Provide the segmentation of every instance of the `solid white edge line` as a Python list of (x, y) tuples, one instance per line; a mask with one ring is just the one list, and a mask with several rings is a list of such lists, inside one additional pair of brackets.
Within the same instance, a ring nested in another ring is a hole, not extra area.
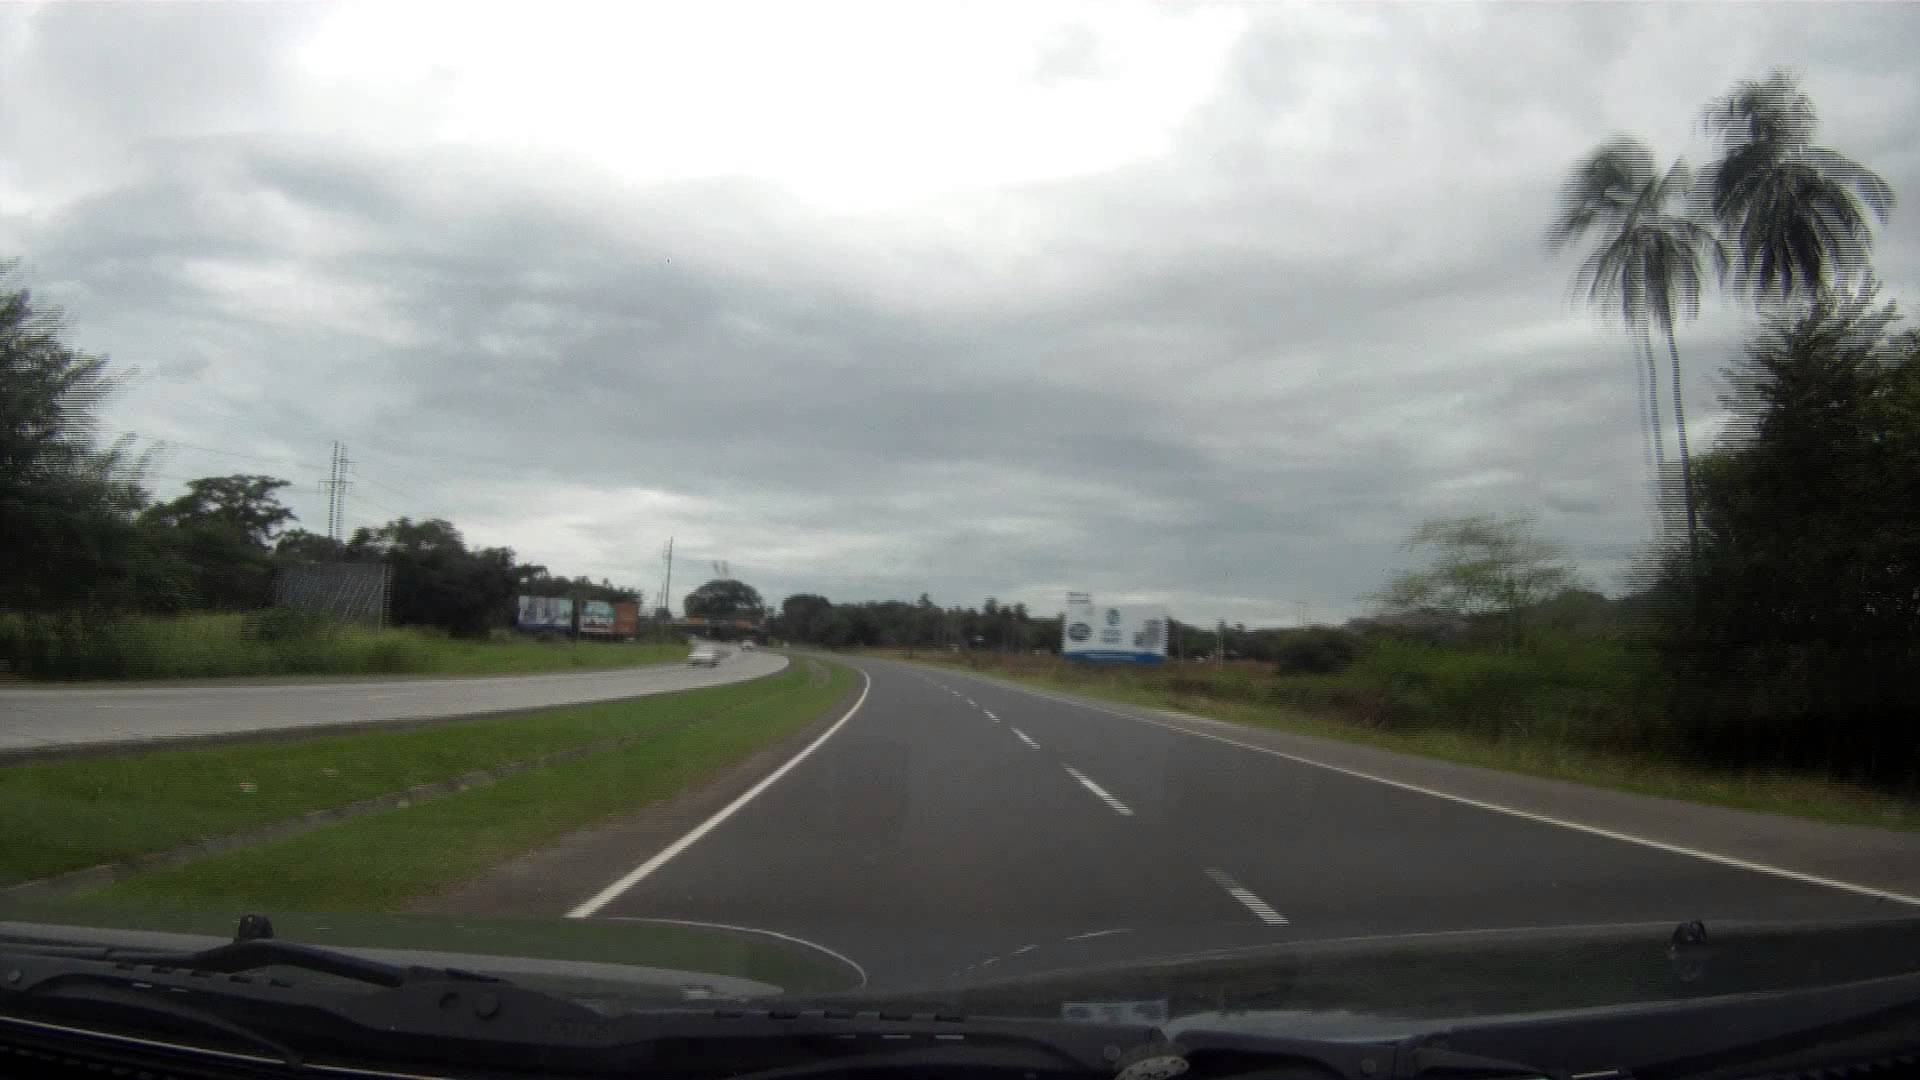
[(1104, 802), (1120, 816), (1134, 816), (1131, 809), (1092, 780), (1071, 766), (1062, 765), (1063, 769), (1089, 791)]
[(858, 698), (843, 716), (824, 732), (778, 768), (683, 836), (590, 898), (566, 913), (567, 918), (587, 918), (698, 841), (771, 786), (839, 731), (862, 707), (871, 689), (871, 675), (861, 670), (865, 682)]
[(829, 956), (849, 966), (858, 973), (862, 989), (868, 984), (868, 977), (863, 967), (848, 956), (812, 940), (763, 928), (681, 919), (627, 916), (608, 916), (609, 921), (632, 922), (715, 929), (766, 936), (809, 948)]
[(1480, 809), (1735, 868), (1920, 908), (1920, 897), (1811, 874), (1564, 819), (1398, 781), (1233, 739), (1067, 697), (1006, 684), (1008, 688), (1046, 699), (1147, 724), (1184, 735), (1206, 739), (1288, 760), (1293, 762)]

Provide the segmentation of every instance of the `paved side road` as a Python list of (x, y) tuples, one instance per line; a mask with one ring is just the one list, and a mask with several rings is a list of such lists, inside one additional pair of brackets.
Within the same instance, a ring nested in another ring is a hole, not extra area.
[(127, 686), (97, 685), (0, 687), (0, 755), (44, 750), (467, 715), (636, 697), (741, 681), (778, 672), (788, 660), (770, 651), (728, 651), (717, 667), (692, 667), (677, 663), (580, 673), (263, 685)]
[[(602, 863), (594, 881), (578, 880), (576, 917), (689, 921), (753, 928), (809, 942), (859, 963), (875, 986), (935, 983), (1251, 944), (1374, 935), (1631, 923), (1647, 925), (1656, 944), (1680, 920), (1841, 920), (1914, 915), (1917, 902), (1871, 886), (1712, 858), (1711, 853), (1494, 805), (1457, 776), (1459, 795), (1368, 772), (1280, 754), (1217, 730), (1181, 730), (1161, 717), (1033, 691), (947, 670), (859, 659), (871, 682), (862, 706), (786, 771), (663, 851), (632, 851), (628, 871)], [(1832, 844), (1862, 843), (1882, 860), (1920, 859), (1920, 836), (1832, 830)], [(1748, 814), (1747, 827), (1800, 833), (1799, 825)], [(1564, 794), (1553, 807), (1570, 819), (1588, 808)]]

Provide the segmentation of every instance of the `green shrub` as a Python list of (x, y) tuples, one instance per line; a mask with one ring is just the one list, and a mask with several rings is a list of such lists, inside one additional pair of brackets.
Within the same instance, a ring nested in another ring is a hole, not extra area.
[(1334, 674), (1350, 667), (1361, 652), (1361, 642), (1357, 635), (1335, 627), (1311, 627), (1288, 633), (1278, 644), (1275, 651), (1275, 665), (1279, 674)]

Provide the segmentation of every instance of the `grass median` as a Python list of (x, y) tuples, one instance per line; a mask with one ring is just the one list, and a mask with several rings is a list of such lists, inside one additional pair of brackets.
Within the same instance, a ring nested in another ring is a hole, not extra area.
[[(709, 707), (699, 722), (668, 729), (660, 738), (510, 776), (494, 784), (270, 842), (131, 877), (77, 899), (111, 904), (332, 911), (396, 911), (418, 898), (438, 893), (518, 854), (535, 849), (565, 833), (664, 798), (713, 775), (769, 743), (806, 726), (846, 696), (858, 679), (848, 668), (802, 660), (780, 675), (748, 685), (761, 691), (725, 708)], [(626, 704), (637, 711), (669, 700), (656, 697)]]
[[(1350, 685), (1332, 686), (1325, 677), (1278, 677), (1262, 664), (1166, 665), (1145, 669), (1072, 664), (1055, 657), (871, 650), (872, 654), (968, 670), (1057, 691), (1152, 708), (1169, 709), (1230, 722), (1340, 740), (1454, 762), (1680, 800), (1805, 818), (1809, 820), (1907, 830), (1920, 830), (1920, 797), (1796, 773), (1720, 769), (1659, 753), (1612, 750), (1571, 739), (1557, 721), (1496, 735), (1450, 727), (1443, 716), (1409, 730), (1389, 730), (1349, 717), (1339, 704), (1345, 696), (1328, 690), (1369, 689)], [(1325, 694), (1324, 707), (1248, 698), (1313, 699)]]
[(204, 838), (235, 833), (468, 773), (649, 731), (664, 732), (693, 720), (724, 715), (805, 688), (806, 666), (803, 662), (771, 677), (711, 688), (390, 731), (376, 729), (327, 736), (0, 765), (0, 886), (177, 848)]

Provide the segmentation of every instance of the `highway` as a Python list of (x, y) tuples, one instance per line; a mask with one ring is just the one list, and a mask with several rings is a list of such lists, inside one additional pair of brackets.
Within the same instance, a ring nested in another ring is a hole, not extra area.
[(784, 656), (764, 651), (730, 652), (713, 668), (673, 663), (578, 673), (447, 678), (420, 678), (294, 683), (113, 686), (102, 684), (27, 685), (0, 687), (0, 754), (207, 737), (229, 736), (468, 715), (644, 696), (739, 681), (777, 672), (788, 662)]
[[(634, 852), (634, 869), (583, 883), (573, 917), (682, 920), (761, 929), (810, 942), (859, 963), (873, 986), (929, 984), (1247, 944), (1370, 935), (1646, 922), (1660, 941), (1665, 928), (1687, 919), (1847, 919), (1913, 915), (1915, 899), (1744, 866), (1415, 789), (1148, 722), (1133, 711), (1063, 700), (942, 668), (860, 659), (870, 682), (860, 707), (776, 775), (663, 853)], [(1920, 839), (1862, 829), (1882, 850), (1867, 853), (1874, 864), (1920, 868)], [(1746, 832), (1775, 818), (1662, 803), (1729, 819)]]

